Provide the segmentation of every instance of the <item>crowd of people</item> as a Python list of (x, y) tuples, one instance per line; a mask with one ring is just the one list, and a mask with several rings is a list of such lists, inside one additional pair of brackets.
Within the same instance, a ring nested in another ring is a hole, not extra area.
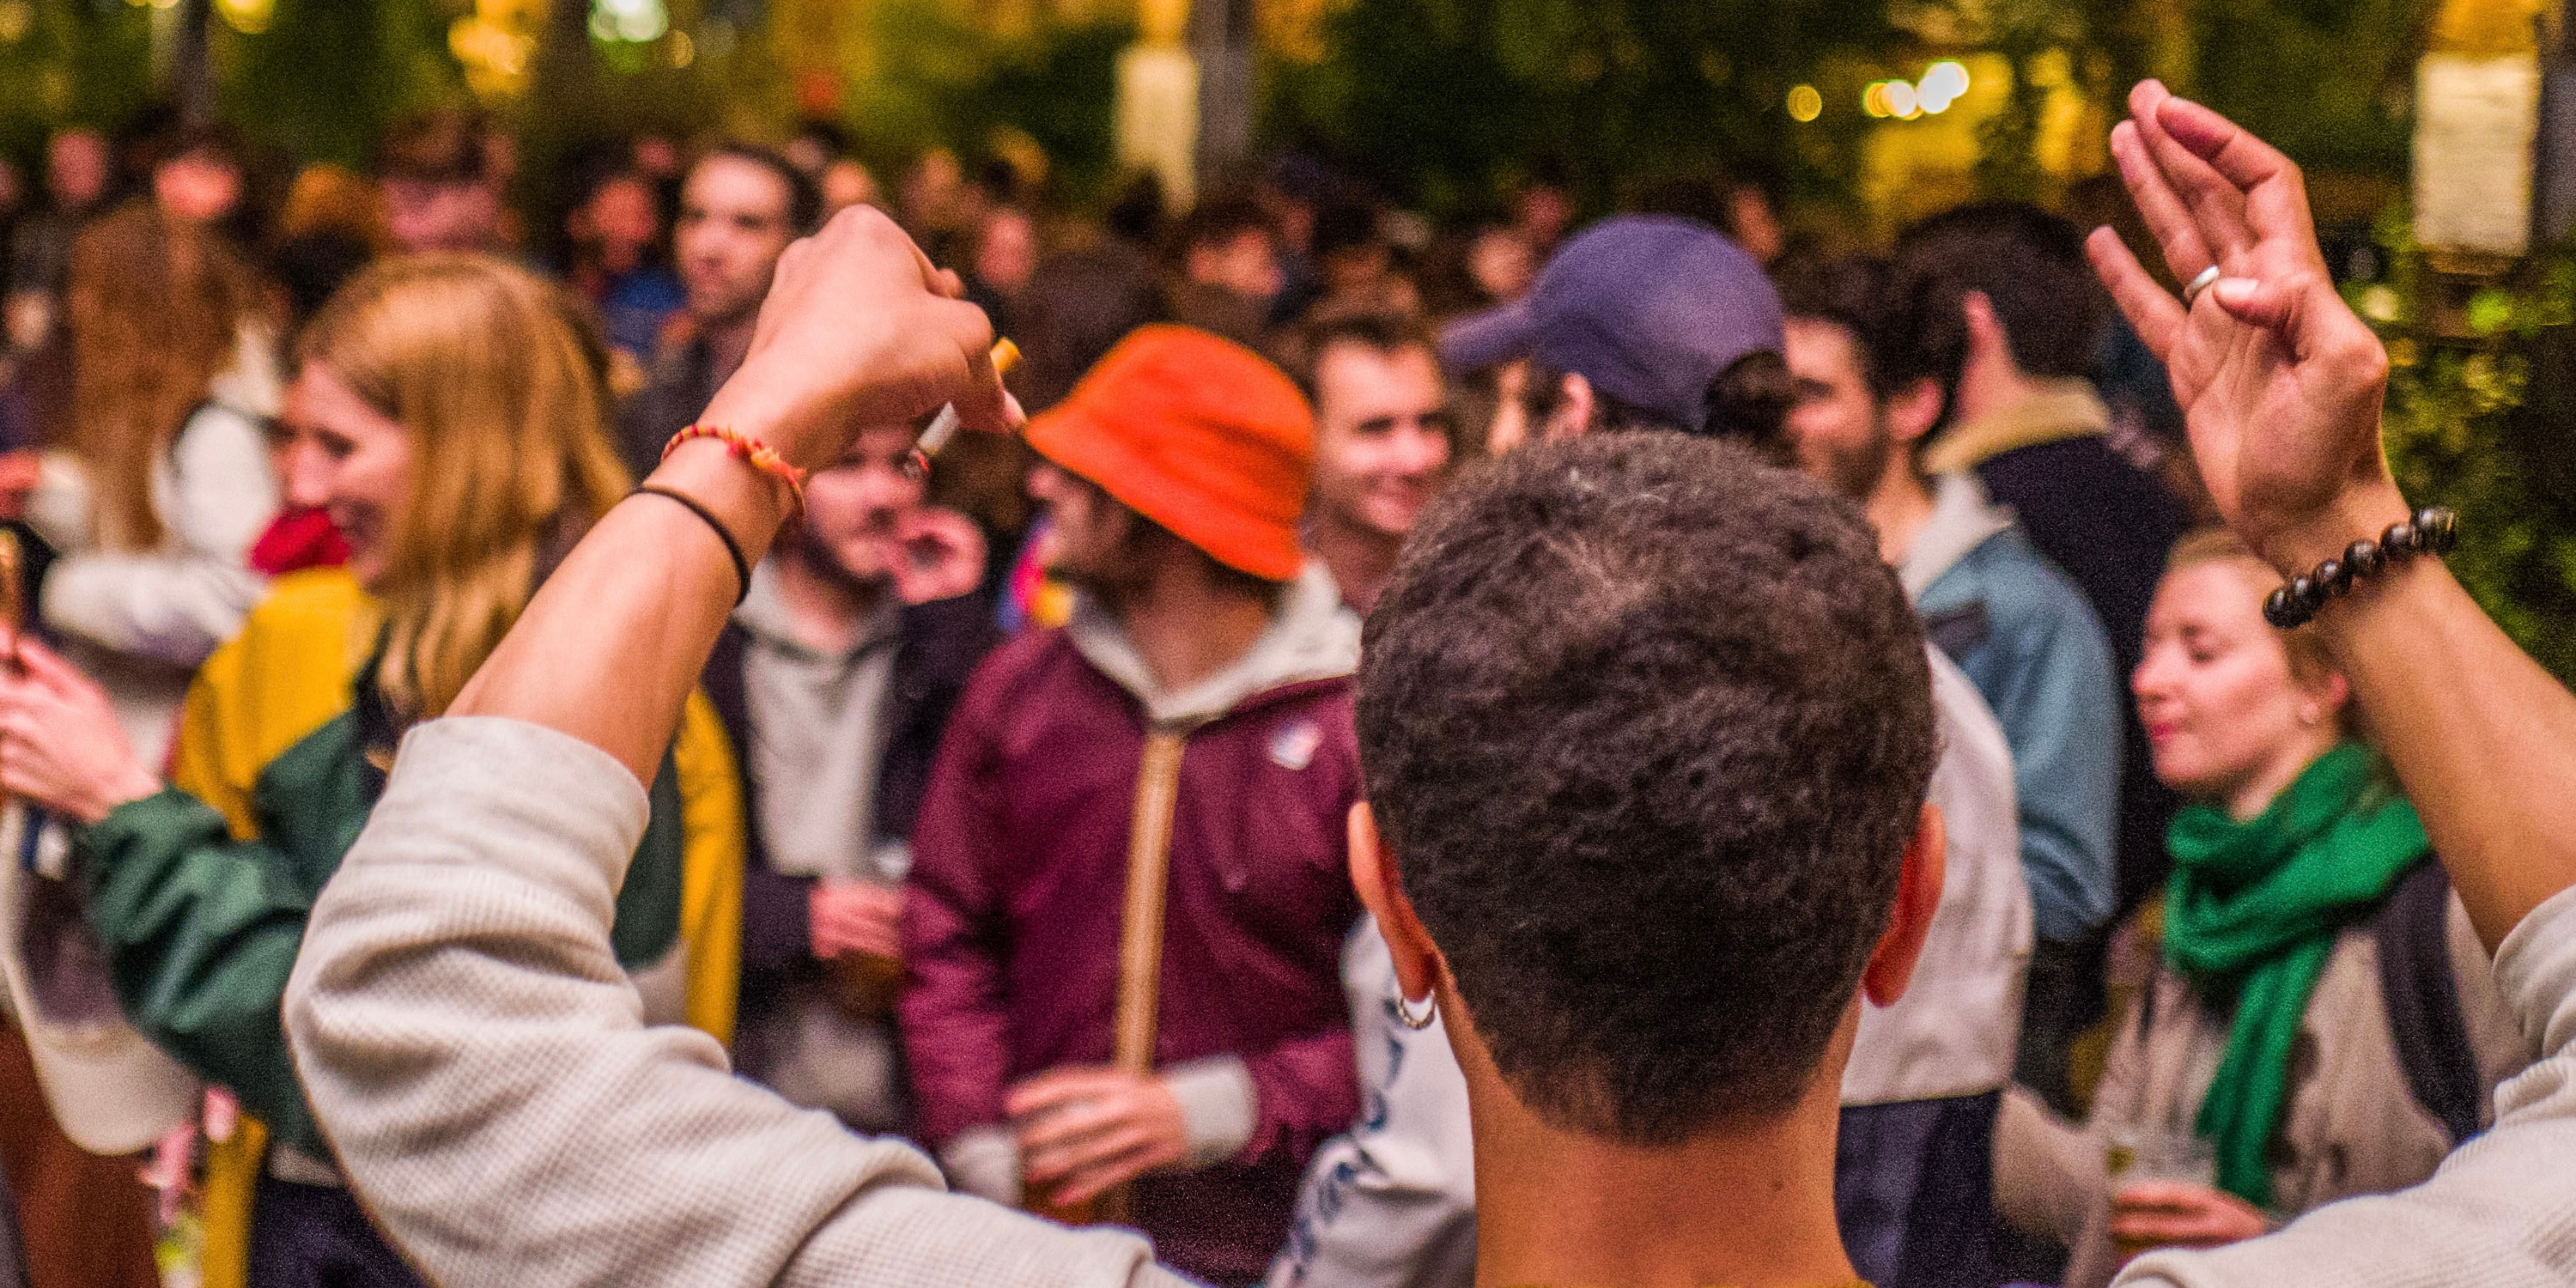
[[(515, 150), (470, 114), (432, 113), (391, 129), (370, 175), (309, 166), (271, 216), (240, 143), (221, 130), (61, 131), (9, 243), (0, 512), (25, 551), (0, 681), (1, 1158), (19, 1236), (0, 1283), (152, 1285), (156, 1234), (188, 1212), (210, 1288), (445, 1283), (1146, 1283), (1170, 1271), (1213, 1285), (1953, 1285), (2320, 1282), (2329, 1263), (2390, 1283), (2407, 1259), (2565, 1267), (2509, 1232), (2543, 1225), (2564, 1074), (2568, 857), (2545, 809), (2576, 713), (2447, 583), (2377, 457), (2377, 345), (2333, 296), (2291, 168), (2211, 113), (2145, 86), (2112, 149), (2180, 300), (2115, 238), (2023, 202), (1963, 205), (1862, 251), (1802, 243), (1754, 184), (1671, 185), (1585, 226), (1561, 186), (1533, 179), (1496, 224), (1439, 235), (1295, 158), (1168, 221), (1147, 189), (1092, 224), (1042, 209), (1038, 184), (934, 153), (886, 198), (828, 128), (770, 147), (643, 137), (583, 156), (556, 235), (530, 238), (506, 202)], [(2351, 600), (2282, 630), (2263, 605), (2293, 575)], [(2481, 1135), (2426, 1196), (2264, 1237), (2317, 1208), (2410, 1190)], [(933, 459), (914, 444), (943, 403), (971, 430)]]

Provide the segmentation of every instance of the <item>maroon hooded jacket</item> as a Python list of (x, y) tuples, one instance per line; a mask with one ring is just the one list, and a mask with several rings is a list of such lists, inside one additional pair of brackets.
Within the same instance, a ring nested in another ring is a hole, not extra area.
[(1157, 1067), (1238, 1063), (1253, 1093), (1248, 1139), (1231, 1157), (1138, 1179), (1132, 1213), (1168, 1265), (1219, 1283), (1259, 1280), (1287, 1232), (1302, 1168), (1319, 1142), (1349, 1127), (1359, 1108), (1352, 1040), (1339, 974), (1340, 951), (1360, 912), (1347, 875), (1346, 814), (1361, 796), (1349, 675), (1357, 655), (1357, 622), (1340, 610), (1329, 577), (1312, 571), (1289, 589), (1271, 628), (1241, 663), (1185, 694), (1160, 694), (1112, 621), (1085, 609), (1067, 629), (1029, 634), (997, 651), (974, 675), (953, 718), (916, 825), (903, 938), (911, 979), (899, 1009), (923, 1138), (944, 1154), (963, 1132), (1000, 1137), (1006, 1086), (1054, 1067), (1111, 1062), (1120, 936), (1133, 801), (1149, 722), (1188, 725), (1170, 855)]

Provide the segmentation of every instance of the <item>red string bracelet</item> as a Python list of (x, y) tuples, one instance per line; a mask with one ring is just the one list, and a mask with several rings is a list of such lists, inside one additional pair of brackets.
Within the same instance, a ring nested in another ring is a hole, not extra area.
[(726, 427), (699, 423), (688, 426), (672, 437), (661, 455), (665, 460), (682, 444), (695, 439), (712, 439), (725, 444), (731, 455), (760, 472), (780, 481), (788, 490), (791, 517), (801, 515), (804, 508), (804, 489), (810, 471), (795, 466), (768, 445), (750, 436)]

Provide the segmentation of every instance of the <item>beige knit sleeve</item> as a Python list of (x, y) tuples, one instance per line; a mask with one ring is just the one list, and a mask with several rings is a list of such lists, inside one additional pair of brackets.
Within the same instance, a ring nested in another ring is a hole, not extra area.
[(557, 1285), (1122, 1285), (1180, 1283), (1151, 1264), (1148, 1246), (1132, 1235), (1064, 1230), (975, 1199), (945, 1194), (929, 1160), (902, 1142), (864, 1139), (730, 1075), (721, 1046), (694, 1029), (642, 1027), (639, 1003), (608, 945), (615, 893), (648, 814), (642, 785), (603, 752), (557, 732), (508, 719), (460, 718), (427, 723), (407, 737), (384, 799), (314, 911), (285, 1005), (298, 1068), (323, 1128), (364, 1206), (435, 1283), (550, 1288)]

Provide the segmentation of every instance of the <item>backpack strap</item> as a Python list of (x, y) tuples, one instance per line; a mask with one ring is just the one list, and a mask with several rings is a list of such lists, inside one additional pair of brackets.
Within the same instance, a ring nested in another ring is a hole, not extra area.
[(2440, 862), (2426, 861), (2398, 881), (2381, 912), (2375, 926), (2384, 1007), (2397, 1056), (2414, 1100), (2446, 1127), (2456, 1147), (2479, 1133), (2485, 1097), (2477, 1059), (2468, 1037), (2450, 957), (2448, 919), (2451, 888)]

